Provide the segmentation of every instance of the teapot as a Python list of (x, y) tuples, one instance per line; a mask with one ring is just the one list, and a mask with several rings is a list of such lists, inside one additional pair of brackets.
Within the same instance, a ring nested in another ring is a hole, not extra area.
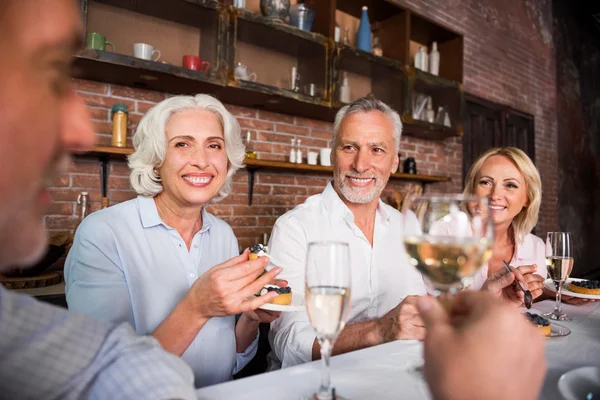
[(234, 75), (237, 80), (243, 80), (255, 82), (257, 77), (255, 73), (250, 71), (248, 67), (243, 64), (238, 62), (236, 66), (235, 65)]

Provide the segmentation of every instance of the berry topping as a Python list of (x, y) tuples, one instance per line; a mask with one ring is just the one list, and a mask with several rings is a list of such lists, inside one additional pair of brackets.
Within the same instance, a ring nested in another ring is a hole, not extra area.
[(548, 320), (537, 314), (526, 312), (525, 314), (528, 319), (533, 323), (540, 326), (547, 326), (551, 324)]
[(600, 289), (600, 281), (594, 280), (589, 280), (585, 281), (570, 281), (569, 284), (570, 285), (578, 286), (583, 288), (590, 289)]
[(250, 248), (251, 253), (260, 253), (261, 251), (266, 252), (266, 246), (264, 246), (261, 244), (256, 244)]

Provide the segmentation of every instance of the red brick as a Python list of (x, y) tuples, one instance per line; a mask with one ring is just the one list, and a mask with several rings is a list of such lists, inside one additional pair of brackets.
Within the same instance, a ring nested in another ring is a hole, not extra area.
[(278, 217), (259, 217), (258, 219), (257, 226), (266, 226), (270, 228), (272, 228), (276, 221)]
[(126, 162), (112, 161), (110, 163), (110, 176), (116, 176), (129, 177), (130, 173), (130, 169)]
[(329, 182), (333, 178), (333, 174), (329, 177), (325, 176), (326, 177), (318, 177), (320, 178), (314, 177), (305, 177), (299, 176), (295, 178), (295, 184), (301, 186), (315, 186), (324, 188)]
[(247, 194), (244, 194), (232, 193), (220, 202), (220, 204), (227, 205), (247, 205), (248, 203), (248, 198)]
[(233, 174), (232, 181), (235, 182), (248, 182), (248, 175), (246, 171), (244, 170), (239, 170), (234, 176)]
[(104, 134), (112, 134), (112, 122), (106, 121), (93, 121), (93, 126), (94, 132)]
[(68, 187), (70, 183), (70, 180), (68, 175), (63, 175), (55, 178), (51, 184), (52, 187)]
[(242, 217), (226, 217), (222, 218), (233, 228), (242, 227), (253, 227), (257, 226), (257, 217), (244, 216)]
[(304, 126), (312, 128), (314, 128), (322, 130), (333, 130), (333, 124), (329, 122), (314, 120), (309, 119), (300, 117), (296, 117), (296, 125), (299, 126)]
[(328, 142), (327, 140), (312, 138), (302, 138), (301, 141), (301, 147), (311, 147), (319, 149), (322, 148), (328, 147)]
[(258, 240), (262, 240), (262, 236), (265, 232), (265, 228), (255, 227), (250, 228), (248, 227), (232, 227), (235, 235), (239, 238), (242, 237), (254, 237)]
[(328, 131), (315, 129), (311, 129), (311, 136), (314, 137), (322, 139), (329, 140), (329, 141), (333, 139), (333, 131)]
[(143, 116), (143, 114), (137, 114), (131, 113), (129, 114), (128, 123), (128, 128), (131, 132), (128, 134), (133, 134), (133, 132), (139, 123), (141, 119)]
[[(152, 102), (159, 102), (165, 99), (165, 93), (157, 92), (148, 90), (140, 89), (117, 85), (111, 85), (111, 95), (116, 97), (133, 98), (131, 99), (142, 100)], [(130, 110), (133, 110), (133, 107), (130, 107)]]
[(144, 114), (157, 103), (154, 102), (151, 102), (137, 101), (136, 104), (136, 112)]
[(109, 110), (104, 108), (87, 107), (90, 113), (90, 115), (93, 120), (104, 121), (108, 121), (109, 119)]
[(119, 103), (126, 104), (131, 111), (135, 106), (135, 102), (130, 100), (124, 99), (115, 99), (111, 97), (85, 93), (81, 93), (80, 95), (84, 100), (87, 105), (91, 107), (97, 107), (112, 108), (113, 104)]
[(254, 119), (241, 118), (237, 118), (238, 122), (243, 131), (244, 130), (250, 129), (254, 130), (273, 131), (275, 125), (271, 122), (261, 121)]
[(237, 215), (241, 216), (246, 215), (258, 216), (273, 215), (278, 215), (279, 209), (272, 207), (268, 207), (256, 206), (254, 205), (249, 207), (239, 206), (233, 206), (233, 215)]
[(113, 190), (109, 190), (108, 192), (108, 196), (111, 202), (111, 204), (123, 202), (134, 198), (138, 196), (135, 192), (131, 191)]
[(100, 198), (100, 190), (86, 190), (70, 188), (49, 188), (49, 191), (54, 202), (69, 201), (76, 201), (79, 194), (83, 191), (87, 191), (91, 198)]
[(88, 157), (76, 156), (72, 161), (69, 166), (68, 171), (76, 173), (99, 173), (100, 162), (97, 159)]
[(273, 145), (269, 143), (263, 142), (256, 142), (252, 143), (251, 147), (254, 151), (261, 152), (271, 153), (272, 151)]
[(269, 111), (259, 110), (258, 115), (258, 119), (276, 122), (282, 122), (290, 124), (294, 124), (295, 117), (293, 116), (282, 114), (270, 112)]
[(273, 195), (305, 195), (309, 192), (307, 192), (307, 188), (303, 186), (285, 186), (275, 185), (271, 188), (273, 188)]
[(244, 117), (255, 118), (257, 113), (256, 110), (249, 108), (225, 104), (225, 108), (233, 115), (237, 117)]
[(98, 189), (101, 187), (99, 174), (93, 175), (87, 175), (71, 174), (72, 186), (74, 188), (85, 188), (83, 189), (92, 188)]
[(101, 94), (108, 94), (108, 84), (102, 83), (95, 81), (85, 80), (74, 78), (72, 78), (74, 90), (78, 91), (89, 92)]
[(294, 176), (280, 175), (263, 174), (259, 173), (255, 178), (255, 182), (259, 182), (261, 184), (294, 184)]
[(294, 139), (294, 136), (284, 135), (278, 133), (262, 132), (258, 132), (257, 135), (257, 140), (262, 141), (272, 142), (285, 143), (291, 145), (291, 140)]
[[(279, 133), (285, 133), (297, 135), (308, 136), (310, 132), (308, 128), (295, 125), (284, 124), (278, 123), (276, 126), (276, 131)], [(300, 139), (305, 139), (301, 137)]]
[(45, 225), (46, 229), (61, 230), (65, 230), (74, 229), (78, 225), (79, 219), (77, 216), (45, 216)]
[(252, 247), (254, 244), (259, 243), (259, 236), (254, 236), (256, 237), (237, 237), (239, 246), (241, 250)]
[(233, 207), (231, 206), (215, 205), (211, 205), (206, 207), (207, 211), (212, 214), (218, 217), (229, 216), (233, 215)]
[[(255, 183), (253, 190), (253, 194), (261, 194), (266, 195), (271, 194), (272, 190), (270, 186)], [(242, 194), (248, 192), (248, 183), (232, 183), (232, 193)]]
[(45, 215), (73, 215), (73, 203), (69, 202), (54, 202), (49, 204), (45, 211)]
[(275, 196), (253, 196), (253, 204), (265, 206), (263, 205), (292, 205), (299, 204), (294, 202), (294, 196), (283, 195)]

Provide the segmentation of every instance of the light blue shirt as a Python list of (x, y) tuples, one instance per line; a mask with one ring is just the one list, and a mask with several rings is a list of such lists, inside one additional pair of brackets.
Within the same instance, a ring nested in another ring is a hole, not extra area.
[[(119, 322), (129, 321), (139, 334), (150, 334), (162, 322), (189, 290), (198, 277), (214, 266), (239, 254), (237, 241), (229, 224), (202, 210), (203, 225), (201, 230), (195, 235), (189, 253), (184, 241), (176, 230), (163, 223), (159, 216), (154, 198), (140, 197), (91, 214), (80, 224), (65, 264), (66, 297), (69, 309), (82, 312), (106, 321)], [(193, 368), (197, 388), (229, 380), (254, 357), (257, 347), (257, 339), (242, 353), (236, 353), (235, 316), (211, 318), (181, 357)]]
[(179, 358), (166, 352), (153, 337), (139, 337), (128, 324), (113, 325), (78, 313), (70, 313), (66, 310), (37, 301), (28, 296), (4, 290), (0, 284), (0, 399), (44, 399), (48, 400), (69, 399), (195, 399), (192, 370)]

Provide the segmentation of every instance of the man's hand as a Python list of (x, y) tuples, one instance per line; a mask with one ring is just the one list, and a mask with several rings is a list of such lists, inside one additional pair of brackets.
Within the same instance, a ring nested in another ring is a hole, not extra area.
[(425, 327), (416, 306), (419, 296), (406, 296), (401, 303), (378, 320), (378, 326), (383, 342), (388, 342), (396, 340), (402, 340), (415, 339), (422, 340), (425, 336)]
[(537, 399), (546, 371), (546, 360), (544, 354), (544, 339), (540, 332), (515, 309), (488, 293), (467, 291), (457, 294), (450, 316), (438, 301), (429, 297), (419, 298), (418, 308), (428, 331), (424, 342), (425, 376), (434, 398), (440, 400), (463, 398), (496, 400), (505, 399)]

